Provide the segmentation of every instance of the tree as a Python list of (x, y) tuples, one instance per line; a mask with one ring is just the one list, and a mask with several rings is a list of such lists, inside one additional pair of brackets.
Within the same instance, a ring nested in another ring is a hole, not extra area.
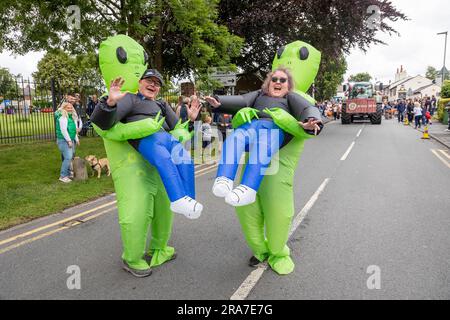
[(438, 72), (434, 67), (430, 66), (428, 66), (426, 72), (425, 77), (431, 80), (435, 80), (437, 76)]
[(16, 81), (14, 75), (11, 74), (7, 68), (1, 68), (0, 66), (0, 96), (1, 96), (0, 100), (2, 100), (5, 98), (11, 98), (16, 97), (17, 93), (17, 86)]
[(322, 62), (316, 79), (315, 86), (316, 91), (315, 98), (316, 100), (321, 101), (332, 98), (336, 93), (338, 85), (344, 81), (343, 77), (347, 69), (347, 64), (344, 56), (335, 59), (325, 56)]
[(117, 33), (127, 34), (142, 44), (150, 57), (150, 64), (169, 76), (185, 76), (193, 72), (206, 72), (207, 66), (230, 66), (230, 59), (239, 55), (243, 40), (229, 33), (226, 27), (216, 24), (218, 0), (79, 0), (75, 2), (81, 13), (79, 28), (70, 26), (76, 16), (71, 12), (67, 13), (67, 8), (74, 4), (74, 0), (48, 1), (18, 0), (3, 0), (0, 5), (0, 50), (7, 49), (19, 54), (32, 50), (47, 50), (60, 48), (73, 54), (95, 51), (102, 39)]
[(445, 80), (443, 86), (442, 86), (440, 95), (442, 99), (450, 98), (450, 82), (449, 80)]
[(77, 86), (80, 75), (79, 71), (75, 64), (75, 59), (70, 56), (62, 50), (53, 50), (46, 53), (37, 65), (37, 71), (32, 74), (35, 81), (48, 87), (52, 79), (56, 80), (58, 83), (66, 88), (72, 89)]
[[(328, 57), (337, 58), (344, 54), (348, 54), (352, 48), (357, 47), (365, 51), (371, 44), (384, 43), (376, 37), (376, 31), (386, 32), (390, 34), (397, 33), (388, 23), (401, 19), (407, 19), (405, 15), (397, 10), (390, 1), (382, 0), (371, 0), (347, 1), (324, 0), (320, 1), (308, 0), (296, 0), (274, 1), (269, 3), (265, 0), (229, 0), (220, 2), (219, 18), (221, 22), (227, 26), (231, 32), (244, 38), (246, 42), (242, 55), (236, 59), (237, 65), (249, 72), (261, 71), (266, 73), (270, 68), (276, 49), (287, 43), (297, 40), (308, 42), (322, 52), (325, 61)], [(367, 9), (372, 5), (379, 6), (381, 21), (379, 26), (368, 23), (372, 14)]]
[(372, 78), (369, 73), (365, 72), (361, 72), (363, 73), (358, 73), (355, 75), (351, 75), (349, 79), (350, 82), (369, 82)]

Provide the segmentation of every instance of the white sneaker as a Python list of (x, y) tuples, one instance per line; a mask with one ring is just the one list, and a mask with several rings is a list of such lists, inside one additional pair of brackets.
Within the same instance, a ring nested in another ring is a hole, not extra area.
[(173, 202), (171, 202), (170, 208), (173, 212), (185, 215), (187, 218), (191, 219), (195, 219), (199, 218), (203, 209), (203, 205), (198, 202), (190, 197), (189, 196), (185, 196), (185, 197), (179, 199)]
[(225, 202), (233, 206), (244, 206), (252, 203), (255, 202), (256, 198), (256, 191), (244, 185), (241, 184), (238, 186), (229, 193), (225, 198)]
[(450, 130), (450, 129), (445, 129), (444, 132), (449, 132)]
[(69, 177), (61, 177), (60, 176), (59, 181), (66, 183), (68, 183), (72, 182), (71, 178), (70, 180)]
[(233, 181), (226, 177), (222, 176), (216, 178), (212, 189), (213, 194), (218, 197), (225, 197), (232, 191), (233, 187)]

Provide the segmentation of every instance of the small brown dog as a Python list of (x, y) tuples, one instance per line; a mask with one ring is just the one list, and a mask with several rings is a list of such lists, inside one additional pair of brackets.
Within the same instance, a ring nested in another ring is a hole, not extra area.
[(98, 159), (93, 155), (89, 155), (85, 157), (85, 159), (89, 164), (93, 170), (92, 176), (94, 176), (96, 170), (98, 176), (96, 177), (100, 178), (101, 173), (102, 169), (107, 169), (107, 176), (110, 176), (110, 169), (109, 162), (107, 158)]

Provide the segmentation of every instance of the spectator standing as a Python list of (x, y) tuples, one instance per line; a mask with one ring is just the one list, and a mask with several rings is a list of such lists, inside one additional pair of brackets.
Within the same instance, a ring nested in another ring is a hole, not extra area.
[(334, 120), (338, 119), (337, 118), (338, 112), (338, 108), (336, 104), (333, 104), (332, 109)]
[(403, 100), (400, 100), (397, 106), (397, 110), (398, 112), (397, 116), (398, 118), (398, 122), (401, 123), (404, 121), (404, 113), (406, 108), (404, 103)]
[(75, 146), (80, 144), (77, 133), (77, 114), (73, 107), (73, 105), (67, 102), (64, 102), (59, 109), (55, 112), (56, 126), (57, 144), (63, 160), (60, 171), (60, 176), (59, 181), (66, 183), (71, 182), (70, 178), (71, 174), (71, 162), (75, 154)]
[(411, 99), (408, 99), (408, 101), (406, 109), (408, 122), (411, 123), (413, 121), (414, 117), (414, 106)]
[(190, 104), (190, 100), (188, 97), (180, 96), (179, 98), (179, 102), (176, 109), (176, 114), (182, 121), (183, 122), (187, 121), (189, 119), (188, 116), (187, 106)]
[(98, 98), (97, 95), (94, 94), (90, 100), (87, 106), (86, 111), (87, 115), (90, 117), (96, 106), (98, 102)]
[(422, 109), (419, 102), (416, 101), (414, 104), (414, 109), (413, 109), (415, 120), (415, 129), (420, 128), (421, 126), (420, 121), (422, 117)]
[(433, 95), (432, 94), (431, 103), (431, 108), (430, 112), (431, 116), (433, 116), (436, 109), (437, 101), (436, 97)]
[(206, 116), (204, 124), (203, 122), (201, 127), (202, 137), (202, 147), (205, 148), (211, 143), (212, 135), (212, 130), (211, 126), (212, 120), (211, 116)]
[(218, 127), (222, 134), (223, 138), (223, 140), (225, 140), (227, 135), (227, 130), (232, 128), (231, 119), (231, 115), (227, 114), (220, 114), (219, 118)]

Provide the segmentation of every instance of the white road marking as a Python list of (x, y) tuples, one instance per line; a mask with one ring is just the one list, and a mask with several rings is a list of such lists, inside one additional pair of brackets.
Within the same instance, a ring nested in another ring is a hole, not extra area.
[(446, 150), (439, 149), (439, 151), (449, 159), (450, 159), (450, 155), (448, 154)]
[[(268, 265), (266, 262), (260, 264), (257, 269), (251, 272), (250, 274), (230, 298), (230, 300), (242, 300), (246, 299), (249, 294), (254, 287), (262, 276), (264, 271), (268, 269)], [(316, 191), (303, 208), (297, 215), (294, 219), (289, 235), (289, 239), (291, 236), (300, 225), (303, 220), (306, 216), (309, 211), (313, 206), (322, 192), (323, 192), (330, 179), (326, 178)]]
[(346, 160), (347, 156), (348, 156), (352, 149), (355, 144), (355, 141), (353, 141), (349, 148), (347, 150), (341, 158), (340, 160), (342, 161)]
[(441, 156), (436, 150), (432, 149), (430, 149), (436, 156), (437, 157), (448, 167), (450, 168), (450, 163), (448, 163), (446, 159)]
[(356, 137), (359, 137), (363, 129), (361, 128), (357, 134)]
[[(0, 241), (0, 246), (13, 241), (19, 240), (28, 236), (43, 230), (72, 221), (76, 221), (77, 222), (69, 226), (64, 226), (38, 235), (34, 237), (28, 239), (9, 246), (0, 250), (0, 254), (28, 243), (33, 242), (40, 239), (51, 235), (62, 230), (64, 230), (82, 223), (74, 219), (76, 219), (100, 209), (105, 207), (116, 203), (116, 199), (114, 201), (104, 204), (83, 212), (38, 228), (33, 229), (29, 231), (16, 235), (7, 239)], [(202, 176), (209, 173), (214, 171), (218, 165), (209, 166), (196, 172), (196, 177)], [(117, 207), (115, 206), (91, 216), (80, 221), (84, 222), (96, 218), (101, 215), (105, 213), (111, 212)]]
[(200, 170), (199, 171), (195, 173), (195, 177), (201, 176), (214, 171), (217, 169), (218, 165), (218, 164), (211, 166), (204, 169)]

